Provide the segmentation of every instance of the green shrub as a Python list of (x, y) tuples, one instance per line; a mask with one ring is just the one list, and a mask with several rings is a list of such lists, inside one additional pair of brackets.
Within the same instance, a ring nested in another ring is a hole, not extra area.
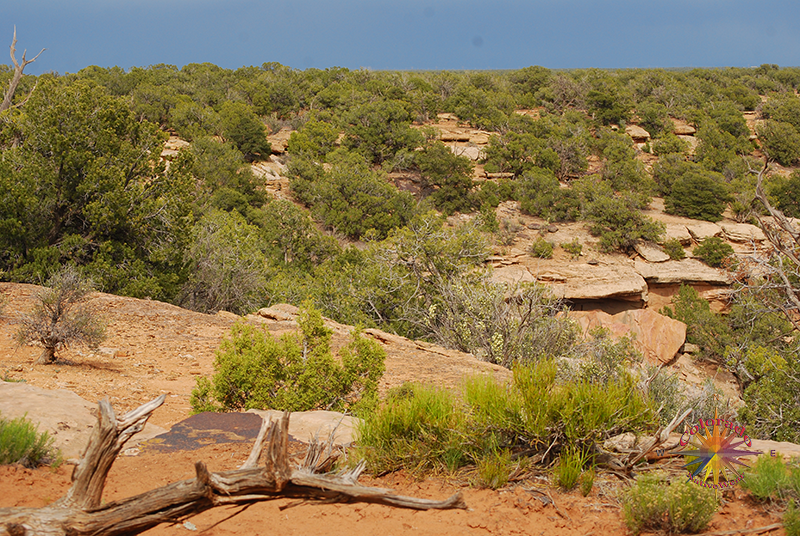
[(0, 417), (0, 465), (13, 464), (19, 464), (30, 468), (59, 462), (59, 454), (53, 446), (54, 439), (46, 432), (38, 433), (35, 425), (24, 417), (9, 420)]
[(358, 427), (358, 457), (365, 460), (369, 469), (377, 475), (403, 468), (412, 472), (454, 470), (467, 463), (467, 455), (464, 435), (466, 428), (466, 414), (458, 409), (456, 400), (449, 392), (415, 384), (405, 384), (390, 392), (385, 401), (376, 409), (368, 413)]
[(665, 198), (665, 212), (690, 218), (714, 222), (721, 220), (723, 212), (730, 198), (727, 188), (722, 182), (721, 176), (705, 172), (689, 171), (674, 182)]
[(472, 174), (473, 165), (467, 157), (456, 155), (440, 141), (436, 141), (415, 153), (415, 159), (420, 171), (423, 183), (422, 187), (438, 209), (448, 214), (455, 212), (469, 212), (473, 207), (473, 198), (469, 195), (473, 186)]
[(627, 526), (634, 534), (638, 534), (644, 530), (663, 531), (670, 533), (699, 532), (706, 527), (716, 512), (718, 507), (714, 491), (682, 479), (666, 483), (657, 476), (647, 475), (639, 478), (623, 497), (623, 518)]
[(331, 330), (325, 326), (320, 313), (305, 302), (298, 321), (301, 330), (300, 334), (288, 334), (276, 340), (266, 330), (240, 323), (234, 325), (229, 339), (223, 340), (214, 362), (215, 374), (212, 379), (200, 377), (190, 399), (193, 412), (242, 410), (251, 408), (302, 411), (318, 408), (342, 410), (368, 406), (376, 401), (378, 381), (384, 372), (385, 353), (377, 342), (363, 338), (357, 330), (352, 333), (351, 340), (340, 352), (341, 364), (335, 360), (330, 349)]
[(700, 346), (704, 356), (713, 359), (719, 359), (724, 356), (726, 347), (733, 344), (733, 336), (730, 328), (722, 317), (712, 311), (708, 302), (702, 298), (694, 288), (688, 285), (681, 285), (678, 294), (673, 300), (673, 308), (666, 307), (662, 309), (661, 313), (681, 321), (687, 325), (687, 341)]
[(786, 123), (769, 120), (758, 127), (757, 132), (764, 152), (770, 159), (775, 161), (784, 166), (790, 166), (796, 163), (800, 156), (800, 135), (793, 125)]
[(538, 237), (530, 246), (528, 251), (531, 256), (538, 258), (546, 258), (548, 259), (552, 257), (554, 247), (552, 243), (547, 241), (543, 237)]
[(588, 496), (590, 494), (593, 487), (596, 474), (594, 467), (590, 467), (590, 468), (582, 473), (579, 481), (581, 493), (584, 497)]
[(563, 250), (570, 254), (573, 260), (579, 258), (582, 252), (582, 245), (576, 236), (572, 241), (568, 242), (561, 243), (560, 245)]
[(654, 141), (652, 145), (652, 151), (655, 156), (663, 156), (669, 154), (681, 154), (688, 150), (688, 143), (682, 140), (675, 135), (670, 133)]
[(669, 256), (671, 260), (683, 260), (686, 256), (685, 251), (681, 242), (677, 238), (673, 238), (665, 241), (663, 245), (663, 249)]
[(800, 536), (800, 515), (794, 501), (790, 501), (787, 509), (784, 514), (783, 519), (784, 528), (787, 536)]
[(514, 369), (514, 382), (510, 386), (487, 376), (467, 380), (463, 397), (429, 387), (408, 384), (392, 392), (383, 404), (366, 414), (359, 428), (358, 455), (364, 458), (372, 471), (382, 473), (403, 468), (413, 471), (444, 470), (452, 471), (470, 464), (477, 465), (480, 482), (491, 487), (500, 486), (508, 476), (511, 457), (533, 451), (563, 453), (555, 477), (566, 487), (573, 487), (581, 475), (581, 471), (591, 460), (590, 453), (595, 443), (622, 431), (641, 429), (649, 424), (653, 414), (648, 400), (642, 396), (630, 375), (605, 383), (592, 384), (584, 381), (557, 381), (558, 366), (555, 360), (544, 359), (528, 364), (518, 364)]
[(721, 267), (734, 253), (732, 246), (719, 237), (706, 237), (702, 243), (693, 250), (693, 255), (697, 257), (710, 266), (715, 267)]
[(795, 481), (800, 482), (800, 468), (796, 468), (791, 472), (780, 455), (774, 457), (766, 454), (757, 457), (756, 463), (747, 471), (741, 483), (742, 488), (748, 490), (757, 500), (764, 501), (772, 499), (785, 499), (792, 493), (796, 494), (800, 493), (800, 489), (792, 490), (792, 477), (795, 472)]
[(589, 230), (592, 235), (600, 238), (600, 249), (607, 253), (617, 249), (625, 251), (630, 249), (640, 240), (658, 242), (664, 231), (664, 224), (653, 220), (637, 210), (635, 201), (627, 197), (600, 197), (589, 205), (587, 217), (590, 223)]

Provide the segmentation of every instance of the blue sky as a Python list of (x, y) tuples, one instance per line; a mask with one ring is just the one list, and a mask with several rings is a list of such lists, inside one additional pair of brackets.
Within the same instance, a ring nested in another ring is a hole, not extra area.
[[(269, 0), (115, 0), (1, 0), (0, 5), (0, 46), (10, 45), (14, 24), (18, 33), (18, 58), (25, 47), (30, 57), (44, 47), (48, 50), (25, 72), (75, 72), (89, 65), (132, 67), (163, 63), (179, 65), (207, 61), (228, 69), (274, 61), (299, 69), (333, 67), (384, 69), (514, 69), (536, 64), (551, 68), (612, 68), (752, 66), (767, 63), (800, 67), (800, 1), (763, 0), (758, 6), (753, 0), (508, 0), (421, 1), (415, 0)], [(5, 52), (0, 63), (11, 63)]]

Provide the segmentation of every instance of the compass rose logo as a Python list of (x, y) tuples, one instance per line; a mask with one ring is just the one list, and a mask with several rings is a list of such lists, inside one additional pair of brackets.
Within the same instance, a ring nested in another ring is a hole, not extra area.
[[(714, 419), (701, 419), (681, 436), (680, 444), (684, 447), (683, 453), (687, 462), (683, 467), (687, 469), (692, 481), (714, 489), (720, 489), (731, 487), (743, 479), (743, 474), (735, 466), (750, 467), (740, 457), (762, 454), (758, 451), (746, 450), (737, 448), (743, 445), (751, 448), (751, 440), (745, 433), (744, 426), (736, 426), (733, 422), (718, 417), (716, 409)], [(686, 450), (690, 446), (694, 450)]]

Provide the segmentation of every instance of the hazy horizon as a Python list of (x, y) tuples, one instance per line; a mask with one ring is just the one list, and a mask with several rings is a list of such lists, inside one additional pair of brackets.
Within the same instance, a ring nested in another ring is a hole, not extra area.
[[(48, 50), (26, 69), (29, 74), (76, 72), (89, 65), (130, 67), (162, 64), (182, 65), (207, 62), (229, 69), (275, 61), (297, 69), (339, 67), (381, 70), (505, 70), (540, 65), (553, 69), (696, 68), (752, 67), (765, 63), (800, 66), (800, 34), (792, 29), (800, 17), (800, 3), (765, 0), (757, 11), (742, 0), (683, 0), (650, 4), (625, 0), (612, 0), (601, 3), (584, 0), (497, 1), (489, 2), (444, 0), (437, 2), (411, 0), (404, 2), (345, 0), (336, 4), (323, 0), (301, 0), (290, 3), (238, 0), (223, 3), (216, 0), (116, 0), (79, 0), (68, 4), (45, 0), (32, 0), (0, 9), (0, 44), (10, 45), (15, 24), (18, 38), (17, 60), (27, 48), (29, 59), (44, 47)], [(10, 64), (8, 55), (0, 62)]]

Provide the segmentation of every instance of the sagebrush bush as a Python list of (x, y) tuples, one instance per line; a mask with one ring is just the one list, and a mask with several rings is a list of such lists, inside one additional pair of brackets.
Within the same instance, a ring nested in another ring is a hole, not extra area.
[(727, 259), (731, 258), (734, 252), (732, 246), (719, 237), (706, 237), (702, 243), (693, 250), (693, 255), (697, 257), (710, 266), (715, 267), (721, 267)]
[(570, 254), (573, 260), (579, 258), (582, 252), (582, 245), (576, 236), (572, 241), (568, 242), (561, 243), (560, 245), (563, 250)]
[(623, 518), (627, 526), (636, 535), (645, 530), (664, 531), (670, 533), (699, 532), (706, 527), (717, 510), (718, 506), (714, 491), (681, 478), (668, 483), (656, 475), (647, 475), (639, 478), (623, 497)]
[(214, 362), (215, 374), (211, 379), (200, 377), (191, 396), (192, 412), (237, 410), (254, 408), (299, 411), (315, 409), (343, 410), (366, 406), (376, 401), (377, 384), (384, 371), (385, 352), (377, 342), (362, 337), (358, 330), (353, 331), (351, 340), (340, 352), (340, 363), (333, 356), (330, 349), (331, 330), (325, 326), (320, 313), (307, 303), (303, 307), (298, 321), (301, 333), (287, 334), (276, 340), (267, 330), (240, 323), (234, 325), (229, 339), (223, 340)]
[(20, 464), (26, 467), (35, 467), (55, 463), (59, 461), (59, 453), (53, 446), (54, 439), (46, 432), (38, 433), (35, 425), (24, 417), (9, 420), (0, 417), (0, 465), (13, 464)]
[(671, 260), (683, 260), (686, 256), (685, 251), (681, 242), (677, 238), (673, 238), (665, 241), (663, 245), (664, 252), (669, 256)]
[(548, 259), (552, 257), (554, 247), (552, 243), (547, 241), (543, 237), (538, 237), (530, 246), (528, 252), (532, 257), (541, 258), (548, 258)]

